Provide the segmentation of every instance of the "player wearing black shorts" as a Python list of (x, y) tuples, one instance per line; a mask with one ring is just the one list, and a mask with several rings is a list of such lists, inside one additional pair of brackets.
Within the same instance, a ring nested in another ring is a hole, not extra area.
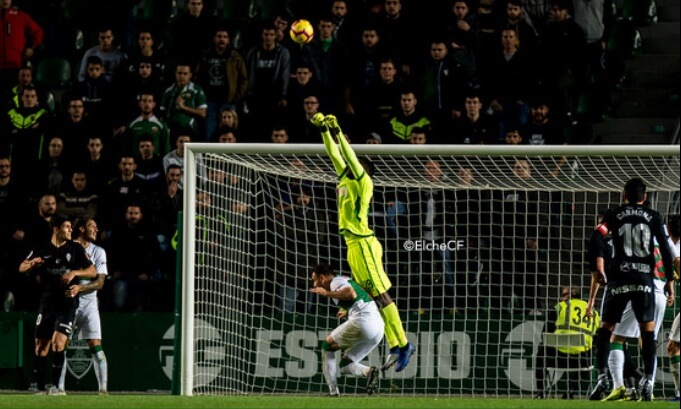
[(46, 383), (45, 370), (48, 352), (52, 352), (52, 361), (53, 383), (57, 383), (64, 363), (66, 346), (71, 332), (76, 309), (78, 305), (78, 282), (80, 278), (95, 278), (97, 275), (94, 267), (80, 244), (71, 241), (72, 228), (71, 222), (58, 216), (53, 216), (50, 222), (52, 233), (50, 241), (38, 245), (21, 264), (19, 268), (20, 273), (34, 271), (40, 281), (42, 292), (35, 332), (35, 349), (36, 361), (34, 370), (39, 394), (44, 394)]
[[(647, 198), (645, 182), (635, 177), (626, 183), (624, 189), (624, 198), (625, 204), (607, 213), (592, 235), (591, 243), (603, 242), (602, 238), (611, 233), (613, 256), (607, 269), (604, 262), (600, 261), (592, 272), (592, 288), (607, 284), (600, 327), (597, 333), (597, 367), (599, 374), (597, 388), (608, 390), (607, 371), (611, 335), (616, 323), (620, 322), (624, 310), (629, 300), (641, 330), (642, 354), (645, 371), (645, 376), (641, 383), (641, 400), (652, 400), (653, 379), (656, 356), (654, 334), (655, 320), (655, 287), (653, 281), (656, 262), (654, 252), (656, 238), (661, 253), (666, 275), (665, 292), (669, 301), (674, 299), (672, 251), (669, 245), (663, 217), (657, 212), (643, 205)], [(593, 304), (591, 298), (586, 314), (592, 313)], [(594, 245), (592, 249), (603, 249), (603, 246)]]

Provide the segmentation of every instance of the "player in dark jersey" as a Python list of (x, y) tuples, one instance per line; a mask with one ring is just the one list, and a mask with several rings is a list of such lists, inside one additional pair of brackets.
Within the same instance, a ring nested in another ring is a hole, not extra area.
[[(78, 305), (78, 286), (74, 286), (83, 278), (95, 279), (97, 274), (92, 263), (87, 257), (82, 245), (71, 241), (72, 228), (71, 222), (58, 216), (53, 216), (50, 223), (52, 231), (50, 242), (39, 243), (19, 267), (19, 273), (35, 272), (42, 288), (39, 312), (36, 323), (35, 336), (35, 349), (36, 361), (34, 370), (39, 394), (45, 394), (46, 379), (45, 370), (48, 352), (52, 352), (51, 358), (52, 362), (53, 382), (56, 386), (65, 360), (65, 351), (71, 332), (76, 309)], [(53, 388), (50, 394), (59, 394), (57, 388)]]
[[(610, 339), (616, 323), (620, 322), (624, 310), (629, 300), (641, 330), (642, 353), (645, 375), (641, 383), (641, 400), (652, 400), (653, 377), (656, 357), (654, 334), (655, 299), (653, 277), (656, 263), (654, 253), (656, 238), (661, 253), (666, 275), (665, 291), (669, 302), (673, 302), (674, 294), (674, 280), (672, 260), (672, 251), (669, 245), (663, 218), (660, 214), (644, 205), (647, 198), (645, 182), (635, 177), (626, 183), (624, 189), (624, 198), (625, 204), (605, 214), (602, 223), (597, 226), (589, 243), (602, 243), (589, 250), (605, 250), (603, 238), (609, 233), (612, 237), (613, 257), (606, 269), (602, 254), (592, 273), (592, 288), (602, 285), (608, 284), (604, 300), (601, 324), (597, 334), (598, 338), (597, 350), (598, 388), (607, 383), (608, 356), (610, 351)], [(594, 305), (591, 301), (586, 314), (591, 314)]]

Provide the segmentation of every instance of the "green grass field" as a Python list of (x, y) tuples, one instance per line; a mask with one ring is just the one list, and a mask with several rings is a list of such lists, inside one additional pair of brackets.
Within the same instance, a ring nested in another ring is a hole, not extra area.
[[(120, 408), (161, 408), (165, 409), (186, 408), (220, 408), (277, 409), (281, 408), (336, 409), (372, 409), (384, 408), (395, 409), (466, 408), (477, 409), (500, 408), (521, 409), (548, 408), (555, 409), (568, 408), (572, 409), (587, 408), (611, 408), (637, 404), (626, 402), (593, 402), (586, 400), (543, 400), (521, 399), (440, 397), (436, 398), (417, 397), (345, 396), (339, 399), (335, 398), (302, 396), (202, 396), (186, 397), (163, 395), (117, 395), (101, 396), (84, 394), (64, 396), (38, 396), (23, 394), (0, 394), (0, 408), (27, 409), (48, 409), (53, 408), (76, 409), (84, 408), (95, 409)], [(679, 408), (678, 403), (670, 403), (663, 400), (649, 403), (638, 403), (637, 405), (653, 406), (657, 408)]]

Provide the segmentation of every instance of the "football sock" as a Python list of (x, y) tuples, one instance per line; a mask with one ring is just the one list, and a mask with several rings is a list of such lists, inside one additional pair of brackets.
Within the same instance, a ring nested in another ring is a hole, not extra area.
[(61, 390), (65, 390), (65, 380), (67, 368), (67, 359), (65, 356), (58, 384), (58, 389)]
[(92, 355), (94, 371), (98, 382), (100, 391), (107, 391), (108, 375), (108, 366), (106, 357), (102, 349), (102, 345), (96, 345), (90, 348), (90, 350)]
[(322, 351), (322, 361), (323, 373), (331, 394), (334, 394), (338, 392), (337, 380), (336, 373), (336, 366), (335, 351)]
[(670, 370), (672, 374), (675, 387), (676, 396), (679, 396), (680, 386), (680, 378), (679, 380), (680, 373), (680, 369), (681, 355), (676, 355), (671, 357), (671, 365)]
[(66, 352), (64, 350), (59, 352), (53, 351), (52, 354), (52, 376), (53, 382), (56, 386), (59, 383), (64, 365)]
[(648, 380), (652, 380), (654, 375), (655, 369), (656, 353), (655, 349), (656, 347), (654, 337), (654, 332), (650, 331), (645, 332), (641, 331), (642, 350), (641, 355), (642, 355), (644, 366), (644, 371), (646, 376)]
[(37, 385), (37, 389), (40, 391), (44, 391), (46, 388), (46, 381), (45, 370), (47, 361), (47, 357), (43, 357), (37, 356), (35, 359), (35, 363), (34, 372)]
[(624, 365), (625, 355), (623, 349), (623, 344), (615, 342), (610, 344), (610, 351), (608, 361), (608, 365), (612, 378), (613, 383), (612, 386), (614, 390), (624, 385)]
[(357, 376), (367, 376), (371, 368), (361, 364), (352, 362), (347, 365), (341, 368), (341, 373), (347, 374), (351, 374)]
[(604, 327), (597, 329), (597, 335), (598, 339), (597, 344), (597, 368), (599, 375), (600, 380), (602, 374), (607, 377), (608, 362), (610, 347), (610, 340), (612, 333), (611, 331)]
[(408, 340), (406, 336), (400, 316), (394, 301), (380, 310), (385, 323), (386, 330), (385, 331), (389, 344), (391, 348), (398, 344), (402, 348), (408, 344)]

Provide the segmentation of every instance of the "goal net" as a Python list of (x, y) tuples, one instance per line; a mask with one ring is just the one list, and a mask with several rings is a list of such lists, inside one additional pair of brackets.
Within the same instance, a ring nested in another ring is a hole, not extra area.
[[(410, 395), (524, 396), (535, 393), (535, 360), (541, 347), (547, 313), (558, 302), (562, 286), (576, 286), (588, 297), (589, 273), (584, 250), (600, 210), (619, 204), (623, 186), (631, 177), (641, 177), (648, 185), (650, 205), (666, 216), (679, 213), (679, 146), (555, 146), (551, 147), (467, 146), (354, 146), (358, 155), (368, 157), (376, 168), (370, 224), (384, 249), (384, 267), (393, 284), (391, 291), (410, 339), (418, 349), (404, 372), (387, 371), (379, 384), (381, 394)], [(228, 144), (187, 144), (185, 164), (181, 382), (183, 394), (245, 394), (282, 393), (323, 394), (328, 392), (321, 370), (320, 341), (339, 324), (329, 299), (310, 294), (310, 265), (327, 262), (337, 271), (348, 273), (344, 243), (338, 233), (335, 189), (338, 179), (322, 145)], [(673, 394), (673, 385), (664, 347), (660, 347), (656, 395)], [(340, 377), (341, 393), (364, 393), (365, 379)], [(380, 366), (387, 352), (382, 344), (367, 357), (367, 364)], [(557, 371), (551, 378), (558, 390), (564, 386), (566, 375)], [(667, 312), (664, 328), (668, 331), (677, 306)], [(581, 384), (586, 394), (588, 380)]]

